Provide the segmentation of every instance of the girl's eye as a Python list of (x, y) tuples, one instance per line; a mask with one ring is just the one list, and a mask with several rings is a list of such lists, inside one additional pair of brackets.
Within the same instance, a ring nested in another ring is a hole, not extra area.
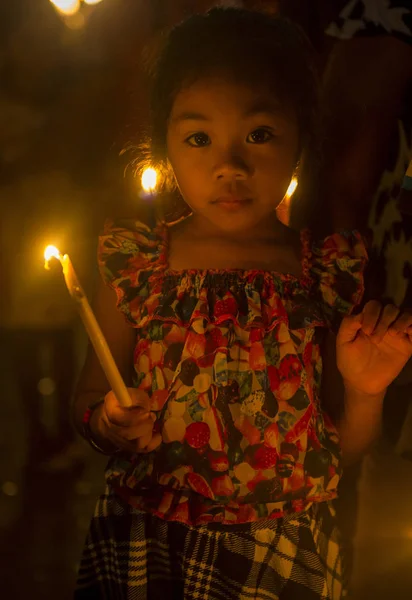
[(208, 135), (202, 132), (198, 132), (198, 133), (193, 134), (186, 139), (186, 143), (193, 147), (202, 147), (210, 145), (211, 141)]
[(249, 143), (256, 144), (263, 144), (271, 140), (274, 136), (269, 130), (262, 128), (258, 128), (249, 134), (246, 141)]

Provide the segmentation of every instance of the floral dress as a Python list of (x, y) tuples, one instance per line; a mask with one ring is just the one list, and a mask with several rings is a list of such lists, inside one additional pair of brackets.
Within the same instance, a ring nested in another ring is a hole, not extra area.
[[(115, 454), (105, 473), (110, 492), (94, 517), (101, 520), (107, 512), (107, 497), (114, 498), (128, 513), (151, 523), (178, 524), (186, 531), (237, 531), (245, 525), (249, 535), (263, 527), (275, 530), (279, 523), (291, 523), (299, 512), (311, 521), (320, 504), (335, 498), (341, 471), (339, 442), (335, 427), (319, 405), (322, 368), (320, 345), (327, 329), (336, 328), (342, 316), (349, 313), (361, 300), (366, 251), (358, 233), (336, 234), (319, 243), (312, 242), (307, 231), (302, 236), (302, 276), (255, 270), (196, 270), (174, 271), (168, 267), (168, 228), (162, 224), (152, 229), (136, 221), (109, 222), (100, 240), (99, 263), (103, 279), (117, 292), (117, 305), (136, 332), (134, 385), (158, 417), (155, 426), (163, 441), (156, 451), (142, 455)], [(340, 598), (324, 574), (316, 584), (319, 598)], [(296, 552), (289, 547), (283, 551), (293, 565), (297, 564)], [(91, 534), (87, 561), (96, 549), (96, 536)], [(339, 577), (335, 563), (329, 570), (330, 579)], [(83, 586), (88, 566), (83, 562)], [(321, 533), (329, 540), (333, 530)], [(201, 561), (192, 557), (201, 573)], [(201, 597), (219, 598), (210, 592)], [(292, 573), (281, 581), (296, 579)], [(244, 597), (238, 589), (235, 598)], [(197, 598), (187, 593), (183, 597)]]

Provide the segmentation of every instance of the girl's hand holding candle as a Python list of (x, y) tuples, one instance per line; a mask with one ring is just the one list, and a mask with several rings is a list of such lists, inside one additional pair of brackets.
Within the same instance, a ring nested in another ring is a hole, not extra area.
[(48, 246), (45, 251), (45, 267), (49, 269), (49, 261), (54, 257), (61, 263), (66, 284), (70, 295), (77, 304), (83, 322), (112, 390), (105, 397), (104, 401), (94, 410), (90, 419), (89, 425), (95, 437), (111, 444), (117, 449), (122, 449), (133, 452), (149, 452), (155, 449), (161, 442), (161, 434), (152, 432), (156, 416), (150, 412), (150, 397), (140, 390), (126, 387), (98, 323), (78, 279), (68, 254), (63, 255), (53, 246)]
[[(156, 448), (161, 442), (160, 434), (153, 434), (153, 425), (156, 419), (155, 415), (150, 412), (150, 400), (148, 396), (143, 400), (138, 390), (126, 388), (103, 334), (80, 283), (68, 254), (63, 255), (53, 246), (48, 246), (44, 254), (46, 270), (49, 268), (49, 262), (53, 257), (61, 263), (67, 288), (71, 296), (76, 303), (81, 317), (92, 344), (112, 390), (106, 396), (99, 406), (94, 408), (89, 418), (88, 425), (96, 436), (104, 441), (108, 441), (117, 448), (133, 451), (150, 451)], [(156, 215), (156, 196), (157, 172), (151, 168), (147, 168), (143, 173), (141, 182), (143, 190), (142, 197), (151, 202), (150, 211), (155, 221)]]
[(135, 409), (131, 410), (120, 406), (114, 393), (110, 391), (105, 397), (104, 402), (93, 412), (90, 422), (90, 426), (94, 439), (103, 441), (102, 445), (108, 442), (118, 449), (133, 453), (140, 452), (144, 453), (153, 451), (159, 446), (162, 440), (161, 434), (153, 431), (156, 416), (150, 412), (150, 400), (146, 393), (140, 390), (129, 387), (128, 391)]

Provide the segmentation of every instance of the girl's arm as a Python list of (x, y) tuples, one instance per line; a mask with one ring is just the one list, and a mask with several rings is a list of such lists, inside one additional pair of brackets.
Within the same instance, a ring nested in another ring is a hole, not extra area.
[[(100, 280), (93, 303), (94, 312), (121, 374), (124, 379), (126, 386), (130, 386), (132, 373), (132, 363), (136, 334), (135, 330), (127, 324), (123, 316), (116, 307), (116, 293)], [(88, 407), (102, 398), (109, 392), (110, 387), (103, 370), (91, 344), (89, 344), (86, 360), (80, 376), (75, 395), (73, 407), (74, 421), (77, 429), (81, 432), (83, 416)]]
[(328, 414), (334, 423), (339, 433), (343, 459), (344, 464), (349, 464), (361, 459), (364, 454), (368, 452), (381, 434), (383, 402), (385, 392), (373, 396), (361, 393), (344, 385), (342, 377), (337, 367), (336, 356), (336, 336), (329, 332), (322, 350), (323, 364), (323, 371), (321, 401), (323, 410)]
[(344, 465), (355, 462), (359, 459), (366, 453), (370, 451), (373, 445), (381, 435), (382, 427), (383, 402), (386, 391), (371, 397), (355, 390), (345, 389), (343, 415), (336, 425), (339, 433)]

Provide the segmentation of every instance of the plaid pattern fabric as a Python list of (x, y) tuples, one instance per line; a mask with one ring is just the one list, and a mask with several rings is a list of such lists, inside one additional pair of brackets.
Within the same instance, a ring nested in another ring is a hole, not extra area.
[(224, 526), (216, 524), (198, 527), (191, 527), (179, 522), (169, 522), (147, 513), (138, 513), (108, 490), (99, 500), (89, 532), (80, 568), (75, 600), (92, 599), (131, 600), (161, 599), (180, 600), (337, 600), (345, 597), (342, 580), (342, 569), (337, 532), (330, 505), (326, 503), (315, 504), (307, 511), (276, 520), (265, 520), (242, 525)]

